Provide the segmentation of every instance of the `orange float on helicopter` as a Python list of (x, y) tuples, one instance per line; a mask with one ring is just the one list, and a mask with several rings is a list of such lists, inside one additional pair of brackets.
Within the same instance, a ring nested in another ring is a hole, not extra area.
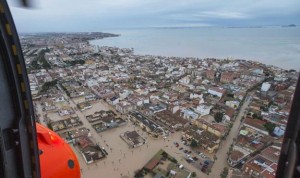
[(54, 132), (47, 128), (37, 123), (36, 126), (38, 143), (40, 160), (41, 177), (44, 178), (80, 178), (80, 168), (78, 160), (76, 156), (69, 145), (58, 135)]

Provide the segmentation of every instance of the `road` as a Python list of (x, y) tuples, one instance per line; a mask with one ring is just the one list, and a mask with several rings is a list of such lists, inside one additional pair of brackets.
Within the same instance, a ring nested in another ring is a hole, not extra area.
[(215, 178), (220, 177), (220, 175), (227, 164), (227, 153), (229, 150), (230, 146), (233, 142), (234, 139), (238, 134), (240, 126), (241, 120), (244, 114), (245, 110), (248, 106), (250, 103), (250, 99), (247, 97), (245, 101), (241, 107), (240, 111), (237, 116), (235, 122), (234, 120), (233, 126), (229, 134), (226, 139), (222, 142), (221, 143), (220, 148), (216, 154), (217, 159), (213, 166), (209, 175), (209, 177), (211, 177)]

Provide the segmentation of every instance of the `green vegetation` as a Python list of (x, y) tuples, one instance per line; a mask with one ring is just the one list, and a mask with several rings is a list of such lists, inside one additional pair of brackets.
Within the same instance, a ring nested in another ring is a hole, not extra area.
[(234, 96), (234, 94), (230, 93), (229, 94), (228, 92), (227, 97), (233, 98)]
[(264, 106), (260, 106), (260, 109), (265, 112), (269, 111), (268, 110), (268, 108)]
[(146, 173), (147, 172), (143, 169), (142, 169), (135, 171), (135, 176), (133, 177), (137, 178), (144, 177), (144, 176)]
[(233, 144), (231, 144), (228, 152), (227, 153), (228, 157), (230, 155), (233, 150)]
[(51, 65), (49, 64), (45, 58), (45, 54), (46, 50), (42, 50), (38, 55), (31, 63), (31, 68), (34, 69), (51, 69)]
[(198, 176), (197, 175), (196, 172), (192, 172), (191, 176), (194, 177)]
[(191, 144), (190, 146), (195, 148), (196, 147), (198, 146), (198, 142), (194, 139), (192, 139)]
[(43, 84), (40, 92), (44, 92), (53, 87), (57, 84), (58, 80), (52, 80), (54, 81), (46, 82)]
[(221, 122), (223, 118), (223, 113), (221, 112), (217, 112), (216, 114), (215, 112), (214, 118), (217, 123)]
[(268, 122), (264, 124), (265, 129), (270, 133), (272, 133), (274, 130), (276, 126), (275, 124)]
[(220, 175), (221, 178), (226, 178), (228, 174), (228, 168), (226, 167), (225, 166), (223, 171)]
[(62, 83), (61, 85), (60, 83), (61, 88), (64, 90), (68, 97), (69, 96), (70, 98), (70, 93), (69, 92)]
[(252, 118), (262, 120), (263, 117), (259, 114), (255, 113), (252, 115)]

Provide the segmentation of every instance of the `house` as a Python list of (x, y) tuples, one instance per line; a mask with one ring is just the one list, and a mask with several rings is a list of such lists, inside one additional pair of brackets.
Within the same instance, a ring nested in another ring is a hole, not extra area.
[(115, 92), (109, 88), (102, 88), (95, 86), (93, 87), (91, 87), (91, 89), (99, 98), (103, 99), (112, 98), (114, 95), (115, 97)]
[(284, 135), (285, 131), (286, 128), (283, 126), (277, 126), (276, 128), (275, 126), (273, 133), (275, 136), (280, 137)]
[(264, 82), (261, 87), (261, 91), (265, 92), (269, 90), (271, 86), (271, 84), (267, 82)]
[(125, 114), (136, 109), (137, 107), (136, 105), (129, 101), (123, 101), (116, 104), (116, 110), (123, 114)]
[(275, 178), (277, 167), (277, 162), (274, 162), (259, 154), (248, 161), (244, 164), (243, 169), (243, 173), (250, 176), (255, 177), (274, 178)]
[(199, 98), (199, 99), (203, 98), (203, 95), (201, 94), (194, 93), (190, 93), (190, 99)]
[(219, 137), (211, 133), (201, 129), (197, 128), (186, 128), (184, 131), (182, 136), (187, 139), (190, 140), (194, 139), (195, 140), (198, 142), (200, 147), (210, 153), (212, 153), (216, 151), (219, 147), (220, 139)]
[(157, 124), (143, 115), (139, 112), (130, 112), (129, 118), (131, 119), (138, 124), (141, 128), (146, 130), (149, 133), (155, 136), (155, 137), (162, 136), (163, 136), (163, 129)]
[(77, 106), (81, 111), (88, 110), (86, 109), (91, 109), (92, 107), (92, 105), (88, 102), (81, 102), (83, 103), (78, 103)]
[(105, 154), (100, 147), (91, 141), (91, 139), (87, 137), (81, 137), (76, 141), (78, 146), (81, 151), (81, 153), (86, 163), (89, 164), (93, 163), (95, 161), (105, 158), (106, 156)]
[(265, 129), (264, 124), (267, 122), (262, 120), (257, 119), (253, 119), (248, 117), (246, 118), (245, 118), (244, 122), (244, 126), (251, 128), (265, 135), (269, 135), (268, 131)]
[(138, 96), (130, 95), (128, 98), (128, 100), (135, 104), (135, 105), (139, 107), (142, 106), (143, 106), (144, 102), (143, 103), (144, 99), (143, 98)]
[(56, 111), (57, 107), (55, 105), (52, 100), (48, 99), (47, 98), (44, 102), (44, 108), (42, 108), (46, 111)]
[(134, 148), (137, 147), (141, 146), (146, 143), (146, 140), (135, 131), (127, 131), (125, 132), (120, 135), (123, 140), (129, 145)]
[(167, 107), (166, 106), (161, 104), (156, 104), (158, 105), (153, 105), (149, 106), (149, 110), (151, 111), (151, 114), (153, 114), (167, 110)]
[(229, 165), (233, 167), (237, 165), (241, 162), (243, 161), (243, 159), (250, 155), (251, 152), (243, 147), (242, 147), (238, 145), (234, 145), (232, 149), (232, 151), (228, 157), (227, 161)]
[(222, 88), (214, 87), (210, 88), (209, 87), (208, 92), (209, 94), (220, 97), (220, 98), (225, 94), (226, 90)]
[(219, 137), (220, 137), (224, 136), (227, 131), (228, 130), (226, 126), (218, 123), (211, 123), (207, 121), (204, 120), (206, 119), (204, 119), (200, 118), (202, 119), (198, 119), (192, 124), (194, 124), (198, 127), (215, 135)]
[(237, 109), (239, 107), (240, 103), (239, 101), (233, 100), (231, 101), (226, 101), (225, 104), (226, 105), (232, 108)]
[(114, 96), (110, 98), (107, 98), (106, 101), (111, 105), (115, 105), (119, 103), (120, 101), (120, 99), (115, 96)]
[(97, 99), (96, 95), (90, 92), (91, 93), (86, 93), (85, 96), (85, 101), (95, 101)]
[(87, 81), (85, 82), (88, 87), (97, 86), (98, 85), (97, 80), (93, 79), (87, 79), (89, 80), (85, 80)]
[(213, 106), (206, 104), (201, 104), (198, 106), (197, 107), (195, 111), (201, 115), (199, 116), (202, 116), (209, 115), (211, 110), (213, 107)]
[(181, 110), (181, 114), (180, 112), (181, 117), (183, 117), (185, 119), (190, 119), (194, 120), (198, 118), (200, 116), (198, 114), (190, 109), (185, 109)]
[(131, 94), (134, 93), (132, 91), (128, 90), (124, 90), (120, 92), (119, 95), (120, 100), (124, 100), (126, 98)]
[(186, 76), (182, 78), (179, 80), (179, 83), (181, 83), (185, 85), (189, 84), (190, 82), (190, 76)]
[(164, 111), (162, 111), (155, 114), (154, 117), (155, 120), (158, 120), (163, 123), (170, 128), (177, 130), (183, 129), (184, 128), (188, 126), (190, 122), (187, 120), (179, 116), (181, 115), (177, 113), (172, 113), (171, 111), (167, 110)]
[(101, 119), (102, 123), (104, 123), (104, 126), (107, 128), (113, 128), (118, 127), (118, 123), (116, 122), (117, 120), (117, 118), (111, 117), (105, 117)]
[(242, 158), (246, 157), (244, 156), (246, 155), (242, 152), (238, 150), (233, 149), (233, 150), (229, 156), (228, 155), (228, 160), (227, 160), (230, 166), (234, 166), (238, 164), (240, 161), (241, 163)]
[(89, 130), (85, 128), (79, 128), (77, 129), (68, 131), (61, 133), (58, 134), (68, 142), (66, 143), (75, 143), (76, 139), (78, 139), (82, 137), (91, 137), (91, 134)]
[(74, 114), (75, 112), (71, 107), (65, 106), (61, 108), (58, 112), (59, 116), (63, 116), (70, 115)]
[(180, 106), (176, 103), (174, 104), (169, 104), (168, 108), (167, 109), (173, 113), (173, 114), (177, 112), (180, 108)]
[(221, 75), (220, 82), (227, 83), (228, 83), (232, 82), (235, 77), (235, 74), (232, 72), (223, 72)]
[(211, 80), (214, 80), (215, 78), (216, 72), (213, 70), (207, 70), (206, 73), (206, 77)]

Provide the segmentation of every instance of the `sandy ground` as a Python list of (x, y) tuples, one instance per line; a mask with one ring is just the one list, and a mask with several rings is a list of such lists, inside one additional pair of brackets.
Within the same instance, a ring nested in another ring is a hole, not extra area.
[[(163, 149), (173, 156), (182, 164), (189, 170), (197, 172), (197, 175), (201, 175), (201, 177), (205, 177), (205, 175), (184, 160), (184, 153), (174, 146), (173, 141), (180, 141), (180, 133), (176, 133), (171, 136), (166, 140), (162, 139), (155, 139), (148, 137), (146, 133), (142, 133), (141, 129), (135, 128), (130, 122), (125, 126), (109, 130), (99, 134), (101, 139), (99, 141), (100, 145), (104, 145), (105, 148), (109, 153), (108, 157), (104, 159), (90, 165), (87, 165), (84, 161), (81, 155), (78, 155), (79, 159), (82, 169), (82, 178), (106, 177), (108, 178), (129, 177), (133, 177), (135, 171), (143, 167), (153, 156), (159, 149)], [(137, 130), (142, 136), (147, 138), (148, 143), (140, 147), (136, 148), (131, 148), (121, 139), (119, 135), (124, 132), (129, 130)]]

